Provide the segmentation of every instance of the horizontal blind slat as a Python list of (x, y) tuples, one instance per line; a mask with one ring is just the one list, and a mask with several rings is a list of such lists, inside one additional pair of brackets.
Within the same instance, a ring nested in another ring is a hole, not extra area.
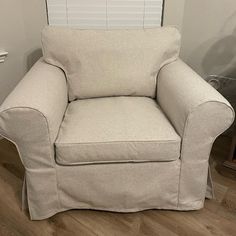
[(47, 0), (49, 23), (51, 25), (67, 25), (72, 27), (85, 28), (107, 28), (111, 29), (124, 28), (136, 28), (155, 27), (161, 25), (162, 13), (162, 8), (163, 0)]

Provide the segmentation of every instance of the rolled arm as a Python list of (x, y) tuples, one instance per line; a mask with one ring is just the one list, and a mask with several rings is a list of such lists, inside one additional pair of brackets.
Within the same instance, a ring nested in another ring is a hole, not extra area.
[[(204, 135), (208, 131), (211, 136), (213, 137), (221, 133), (231, 125), (234, 119), (234, 110), (225, 98), (221, 95), (187, 65), (180, 60), (179, 60), (163, 67), (159, 75), (158, 80), (157, 98), (160, 105), (167, 115), (181, 136), (186, 136), (186, 133), (190, 127), (190, 123), (195, 122), (199, 133), (199, 129), (204, 123), (206, 126), (202, 131)], [(194, 119), (200, 112), (201, 115), (198, 120)]]
[(157, 94), (158, 102), (165, 113), (179, 134), (182, 138), (181, 153), (181, 165), (179, 195), (179, 209), (188, 210), (188, 204), (191, 210), (193, 206), (197, 209), (202, 207), (202, 203), (206, 193), (206, 189), (208, 166), (208, 161), (212, 145), (217, 136), (226, 130), (232, 123), (234, 119), (234, 110), (225, 98), (221, 95), (204, 80), (182, 61), (178, 60), (163, 67), (160, 72), (158, 77)]
[(60, 125), (68, 102), (66, 81), (64, 73), (57, 67), (47, 64), (41, 58), (32, 68), (20, 82), (3, 103), (0, 108), (0, 134), (16, 144), (23, 163), (25, 167), (31, 169), (41, 167), (51, 167), (54, 163), (53, 144), (57, 136)]

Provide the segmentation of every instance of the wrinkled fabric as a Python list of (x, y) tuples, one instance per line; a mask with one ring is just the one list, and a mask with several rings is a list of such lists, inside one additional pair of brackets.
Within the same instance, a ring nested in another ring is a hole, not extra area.
[(159, 74), (158, 83), (157, 96), (158, 102), (161, 107), (178, 132), (182, 139), (181, 154), (181, 167), (179, 183), (179, 201), (178, 205), (179, 209), (192, 209), (193, 206), (201, 206), (206, 195), (208, 172), (208, 165), (209, 157), (213, 142), (222, 133), (233, 123), (234, 117), (234, 110), (225, 98), (220, 94), (183, 62), (179, 60), (164, 67)]
[(70, 103), (68, 107), (57, 138), (55, 142), (56, 159), (59, 164), (70, 165), (96, 163), (127, 162), (162, 161), (178, 160), (180, 156), (180, 147), (181, 139), (172, 126), (157, 104), (155, 100), (145, 97), (130, 97), (113, 97), (78, 100)]
[[(180, 159), (165, 161), (166, 157), (162, 156), (162, 161), (157, 160), (137, 163), (121, 163), (117, 162), (98, 164), (76, 165), (62, 165), (57, 162), (55, 152), (55, 142), (63, 127), (62, 123), (68, 118), (65, 114), (68, 104), (68, 97), (66, 78), (62, 70), (40, 60), (21, 81), (0, 107), (0, 134), (15, 144), (25, 169), (25, 186), (23, 190), (23, 198), (24, 206), (28, 206), (31, 219), (36, 220), (44, 219), (62, 211), (75, 208), (84, 209), (95, 209), (122, 212), (131, 212), (148, 209), (196, 210), (203, 207), (207, 189), (208, 169), (208, 161), (212, 144), (217, 136), (223, 132), (232, 124), (234, 117), (234, 111), (228, 102), (216, 91), (181, 61), (173, 62), (163, 67), (158, 78), (157, 97), (158, 105), (148, 98), (132, 98), (128, 102), (127, 98), (110, 99), (124, 105), (124, 99), (129, 104), (128, 108), (132, 111), (131, 103), (135, 108), (134, 112), (134, 122), (121, 122), (117, 128), (112, 123), (113, 131), (126, 124), (130, 126), (128, 136), (119, 136), (104, 134), (106, 139), (114, 137), (128, 138), (135, 134), (135, 138), (140, 139), (142, 131), (144, 139), (175, 137), (181, 138)], [(79, 101), (81, 112), (85, 119), (91, 119), (91, 126), (94, 125), (94, 118), (111, 119), (111, 114), (99, 114), (99, 110), (95, 111), (96, 115), (88, 117), (88, 110), (92, 111), (93, 105), (86, 103), (90, 101)], [(101, 137), (80, 132), (80, 140), (96, 141)], [(154, 117), (165, 127), (162, 131), (154, 121)], [(105, 103), (109, 110), (120, 113), (119, 109), (110, 109), (111, 103)], [(165, 150), (164, 155), (168, 156), (170, 150)], [(149, 124), (141, 125), (142, 119)], [(120, 158), (112, 156), (113, 161)], [(98, 104), (95, 100), (92, 104)], [(142, 127), (147, 130), (141, 131)], [(135, 130), (136, 125), (140, 126)], [(100, 159), (104, 157), (96, 157)]]
[(180, 35), (177, 29), (169, 27), (160, 27), (151, 29), (139, 30), (86, 30), (72, 29), (64, 27), (47, 26), (42, 33), (42, 39), (43, 57), (46, 62), (59, 67), (65, 71), (68, 80), (69, 96), (70, 101), (77, 99), (97, 97), (116, 96), (141, 96), (156, 97), (156, 77), (161, 67), (166, 64), (177, 59), (180, 48)]

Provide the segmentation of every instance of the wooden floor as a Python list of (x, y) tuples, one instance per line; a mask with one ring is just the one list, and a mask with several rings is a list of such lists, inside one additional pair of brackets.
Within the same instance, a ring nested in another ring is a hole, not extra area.
[(5, 140), (0, 140), (0, 236), (6, 236), (11, 235), (36, 236), (38, 235), (43, 236), (54, 235), (59, 236), (64, 235), (68, 236), (73, 235), (91, 236), (90, 235), (108, 236), (145, 235), (149, 236), (156, 235), (162, 235), (166, 236), (179, 235), (183, 236), (188, 235), (192, 236), (199, 235), (220, 235), (225, 236), (229, 235), (236, 236), (236, 175), (232, 172), (223, 169), (220, 164), (224, 159), (227, 154), (229, 146), (228, 138), (222, 137), (215, 143), (212, 155), (214, 157), (212, 163), (213, 180), (215, 184), (216, 194), (216, 200), (206, 200), (205, 208), (199, 211), (183, 212), (152, 210), (136, 213), (129, 213), (127, 214), (85, 210), (73, 210), (58, 214), (48, 220), (40, 221), (29, 221), (28, 212), (21, 211), (21, 190), (24, 171), (15, 148), (12, 144)]

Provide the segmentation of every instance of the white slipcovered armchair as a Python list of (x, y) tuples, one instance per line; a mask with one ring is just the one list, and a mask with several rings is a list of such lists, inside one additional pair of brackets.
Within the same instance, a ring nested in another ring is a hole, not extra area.
[(176, 29), (168, 27), (144, 30), (77, 30), (53, 27), (46, 27), (42, 34), (42, 42), (44, 57), (38, 61), (2, 104), (0, 110), (0, 134), (11, 141), (17, 146), (25, 171), (24, 201), (28, 206), (31, 218), (37, 220), (49, 217), (58, 212), (70, 209), (93, 209), (123, 212), (133, 212), (146, 209), (194, 210), (202, 208), (208, 188), (208, 194), (212, 192), (208, 175), (208, 160), (212, 145), (216, 137), (227, 129), (233, 122), (234, 112), (229, 103), (216, 91), (179, 59), (180, 37)]

